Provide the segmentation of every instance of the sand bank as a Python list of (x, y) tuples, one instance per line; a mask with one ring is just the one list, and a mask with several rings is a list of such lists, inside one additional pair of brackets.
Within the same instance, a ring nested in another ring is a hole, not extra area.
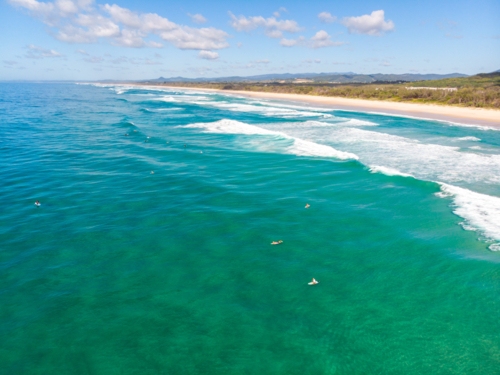
[(472, 124), (482, 124), (492, 126), (500, 126), (500, 110), (439, 105), (407, 103), (385, 101), (316, 96), (291, 94), (239, 91), (208, 89), (203, 88), (183, 87), (160, 85), (149, 85), (131, 84), (137, 86), (195, 90), (198, 91), (216, 91), (225, 94), (242, 95), (240, 96), (292, 101), (306, 102), (337, 109), (367, 112), (377, 112), (433, 119), (453, 121)]

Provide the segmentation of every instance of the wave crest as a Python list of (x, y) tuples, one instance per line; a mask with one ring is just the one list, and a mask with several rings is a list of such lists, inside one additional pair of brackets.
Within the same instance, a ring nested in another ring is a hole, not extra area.
[[(454, 214), (463, 218), (466, 221), (460, 225), (466, 230), (479, 231), (485, 236), (496, 241), (500, 241), (500, 198), (471, 191), (467, 189), (454, 186), (443, 183), (440, 183), (442, 191), (435, 194), (440, 198), (451, 197), (453, 201), (454, 210)], [(489, 249), (493, 251), (500, 251), (500, 244), (496, 243), (489, 246)]]
[(290, 136), (284, 133), (265, 129), (257, 126), (248, 124), (234, 120), (226, 119), (210, 123), (201, 123), (179, 126), (185, 128), (203, 128), (206, 132), (224, 134), (260, 135), (271, 136), (293, 140), (293, 144), (287, 148), (286, 153), (303, 156), (330, 157), (343, 160), (359, 160), (358, 156), (354, 154), (337, 150), (332, 147)]

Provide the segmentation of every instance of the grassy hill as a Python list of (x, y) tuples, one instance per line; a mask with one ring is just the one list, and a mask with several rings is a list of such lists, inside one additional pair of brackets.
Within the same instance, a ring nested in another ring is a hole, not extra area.
[(437, 74), (368, 74), (364, 75), (360, 74), (349, 74), (321, 75), (310, 78), (315, 82), (357, 83), (374, 83), (378, 81), (385, 81), (390, 82), (405, 81), (409, 82), (418, 81), (435, 80), (447, 78), (466, 78), (467, 76), (463, 74), (455, 73), (443, 75)]
[(467, 77), (449, 78), (434, 80), (415, 82), (409, 83), (405, 86), (420, 87), (453, 87), (457, 88), (470, 87), (480, 87), (484, 88), (495, 87), (500, 87), (500, 72), (498, 71), (491, 73), (485, 73), (479, 74), (472, 76)]

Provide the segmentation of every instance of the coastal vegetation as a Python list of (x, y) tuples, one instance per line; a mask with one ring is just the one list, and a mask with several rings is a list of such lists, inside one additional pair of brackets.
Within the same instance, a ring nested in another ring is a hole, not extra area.
[(448, 78), (438, 80), (411, 82), (396, 84), (388, 82), (378, 82), (367, 84), (298, 83), (278, 82), (269, 81), (263, 82), (170, 82), (165, 84), (170, 86), (217, 89), (223, 90), (297, 94), (360, 99), (437, 104), (484, 108), (500, 108), (500, 71), (495, 73), (481, 74), (469, 77)]

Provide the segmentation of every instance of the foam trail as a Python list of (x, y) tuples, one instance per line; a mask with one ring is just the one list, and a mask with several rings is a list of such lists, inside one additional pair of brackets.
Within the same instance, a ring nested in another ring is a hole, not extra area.
[(264, 101), (254, 101), (251, 103), (261, 104), (267, 106), (275, 107), (288, 108), (301, 110), (305, 110), (321, 112), (331, 112), (335, 109), (327, 108), (315, 107), (304, 105), (305, 106), (286, 104), (279, 103)]
[[(500, 241), (500, 198), (471, 191), (467, 189), (454, 186), (443, 183), (440, 183), (441, 187), (441, 192), (435, 194), (441, 198), (452, 197), (455, 208), (453, 212), (457, 215), (466, 220), (461, 224), (465, 230), (479, 231), (484, 235), (489, 238), (496, 241)], [(500, 243), (496, 243), (489, 246), (489, 249), (493, 251), (500, 251)]]
[(279, 116), (287, 118), (300, 117), (314, 117), (333, 118), (334, 115), (327, 113), (306, 111), (302, 110), (297, 110), (290, 108), (273, 106), (275, 107), (268, 106), (256, 105), (239, 103), (219, 102), (214, 102), (209, 101), (205, 102), (191, 102), (195, 104), (207, 106), (207, 105), (226, 110), (237, 112), (247, 112), (259, 113), (266, 116)]
[(338, 123), (335, 125), (352, 126), (378, 126), (378, 124), (372, 122), (355, 119), (352, 119), (345, 122)]
[(287, 148), (287, 153), (303, 156), (308, 156), (331, 157), (343, 160), (347, 160), (351, 159), (358, 160), (358, 156), (354, 154), (337, 150), (332, 147), (305, 140), (298, 138), (292, 137), (284, 133), (265, 129), (260, 127), (233, 120), (225, 119), (210, 123), (199, 123), (179, 127), (190, 128), (203, 128), (207, 132), (223, 134), (263, 135), (276, 137), (293, 140), (293, 144)]
[[(500, 131), (500, 127), (492, 126), (487, 126), (471, 124), (460, 123), (454, 122), (447, 120), (436, 119), (432, 118), (420, 117), (391, 113), (380, 112), (368, 111), (369, 112), (359, 111), (369, 114), (373, 114), (391, 117), (396, 117), (413, 119), (433, 122), (437, 122), (445, 124), (450, 126), (454, 126), (474, 128), (481, 130), (489, 131), (491, 130), (496, 131)], [(356, 111), (351, 110), (335, 109), (337, 111), (354, 112)]]
[(473, 136), (465, 136), (467, 137), (462, 137), (457, 139), (457, 140), (468, 141), (480, 141), (482, 140), (478, 138)]
[(291, 129), (286, 131), (296, 137), (316, 140), (321, 138), (327, 144), (339, 149), (355, 153), (359, 156), (362, 163), (368, 166), (382, 166), (398, 170), (422, 180), (433, 181), (440, 181), (453, 184), (459, 183), (496, 185), (500, 184), (500, 155), (490, 155), (472, 152), (462, 152), (460, 147), (420, 142), (413, 139), (369, 130), (365, 128), (337, 126), (328, 128), (328, 131), (322, 131), (320, 126), (303, 129)]
[(384, 174), (388, 176), (397, 176), (410, 177), (415, 178), (413, 175), (401, 172), (399, 170), (392, 168), (381, 166), (373, 166), (368, 170), (372, 173), (379, 173)]

